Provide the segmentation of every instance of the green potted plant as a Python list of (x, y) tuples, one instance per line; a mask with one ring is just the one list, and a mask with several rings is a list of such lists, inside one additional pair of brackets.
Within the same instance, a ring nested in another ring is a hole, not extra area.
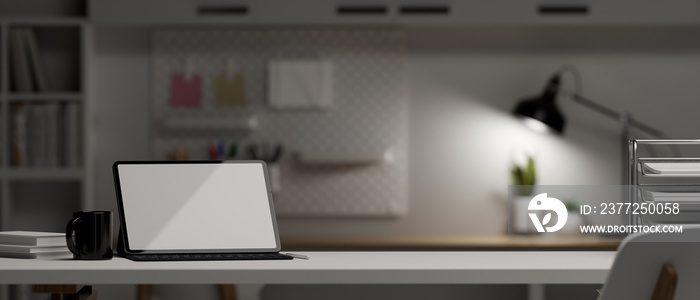
[(514, 194), (511, 199), (510, 228), (513, 233), (531, 233), (535, 229), (530, 222), (528, 215), (527, 216), (528, 205), (532, 197), (534, 186), (537, 182), (536, 175), (536, 164), (534, 158), (528, 154), (527, 158), (527, 162), (524, 166), (514, 163), (511, 169), (511, 178), (514, 190), (513, 189)]
[(528, 155), (527, 163), (525, 166), (521, 166), (514, 163), (511, 172), (511, 176), (512, 182), (516, 189), (516, 193), (521, 196), (527, 196), (531, 195), (533, 191), (533, 187), (536, 183), (536, 168), (534, 158)]

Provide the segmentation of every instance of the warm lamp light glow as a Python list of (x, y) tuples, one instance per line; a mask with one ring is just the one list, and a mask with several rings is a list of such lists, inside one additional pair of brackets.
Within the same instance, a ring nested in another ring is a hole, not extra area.
[(541, 133), (550, 132), (550, 129), (547, 125), (540, 121), (532, 118), (527, 117), (523, 117), (521, 118), (520, 118), (526, 126), (534, 131)]

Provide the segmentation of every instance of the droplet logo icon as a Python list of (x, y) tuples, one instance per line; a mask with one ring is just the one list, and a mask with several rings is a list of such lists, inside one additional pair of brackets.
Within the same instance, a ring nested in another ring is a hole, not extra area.
[[(568, 217), (568, 213), (565, 205), (559, 199), (547, 197), (547, 193), (542, 193), (537, 195), (529, 202), (528, 209), (528, 213), (532, 221), (538, 232), (555, 232), (561, 229), (566, 223)], [(557, 223), (551, 226), (547, 226), (552, 220), (552, 212), (556, 213), (557, 217)], [(548, 211), (540, 221), (536, 211)]]

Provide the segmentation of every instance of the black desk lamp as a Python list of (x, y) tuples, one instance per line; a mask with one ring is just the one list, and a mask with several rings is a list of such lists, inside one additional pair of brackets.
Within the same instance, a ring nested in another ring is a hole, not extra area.
[(527, 126), (538, 131), (550, 130), (559, 134), (563, 134), (566, 123), (565, 119), (557, 107), (556, 101), (560, 88), (561, 77), (564, 73), (568, 72), (572, 74), (576, 82), (575, 87), (577, 91), (574, 92), (563, 90), (564, 95), (578, 103), (588, 108), (618, 121), (621, 128), (621, 142), (622, 172), (621, 180), (623, 185), (629, 184), (627, 162), (629, 158), (628, 148), (630, 128), (635, 128), (647, 133), (655, 137), (668, 137), (662, 131), (635, 120), (629, 112), (624, 111), (620, 112), (604, 106), (585, 98), (580, 95), (581, 85), (580, 75), (577, 69), (571, 65), (564, 65), (551, 77), (544, 90), (541, 95), (525, 99), (518, 102), (513, 112), (517, 116), (521, 118)]

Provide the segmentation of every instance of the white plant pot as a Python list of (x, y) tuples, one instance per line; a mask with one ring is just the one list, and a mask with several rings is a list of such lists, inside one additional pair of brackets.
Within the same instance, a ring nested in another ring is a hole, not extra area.
[(580, 234), (580, 226), (584, 224), (584, 221), (583, 216), (576, 212), (569, 212), (568, 215), (566, 224), (559, 231), (559, 233), (572, 235), (575, 234)]
[(536, 232), (536, 229), (532, 223), (528, 214), (528, 206), (533, 196), (519, 196), (514, 199), (511, 205), (512, 210), (510, 214), (512, 224), (510, 228), (512, 233), (521, 234), (528, 233), (532, 233)]

